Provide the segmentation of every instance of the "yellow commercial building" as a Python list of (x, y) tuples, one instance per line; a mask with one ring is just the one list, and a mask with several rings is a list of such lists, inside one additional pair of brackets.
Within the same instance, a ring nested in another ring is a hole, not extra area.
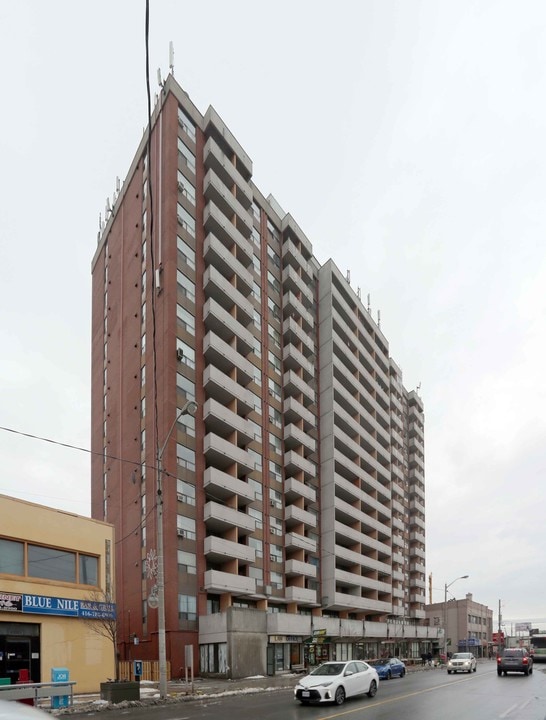
[(110, 524), (6, 496), (0, 494), (0, 678), (9, 678), (13, 684), (20, 678), (29, 677), (32, 682), (50, 682), (53, 668), (67, 668), (76, 693), (97, 691), (101, 682), (115, 677), (115, 650), (113, 641), (106, 636), (115, 626), (115, 605), (112, 601), (114, 582), (114, 529)]

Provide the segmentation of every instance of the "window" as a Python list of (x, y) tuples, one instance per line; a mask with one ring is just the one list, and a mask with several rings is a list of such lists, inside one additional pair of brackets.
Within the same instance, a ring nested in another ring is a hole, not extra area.
[(193, 172), (195, 172), (196, 161), (193, 153), (189, 149), (183, 142), (179, 137), (178, 140), (178, 151), (183, 161), (189, 169)]
[(253, 216), (256, 220), (260, 221), (261, 214), (260, 207), (254, 202), (252, 202), (251, 210)]
[(271, 543), (270, 548), (270, 560), (273, 562), (282, 562), (282, 547)]
[(177, 317), (180, 322), (187, 332), (193, 335), (195, 334), (195, 317), (189, 311), (179, 304), (177, 304)]
[(183, 228), (195, 239), (195, 231), (196, 225), (195, 220), (189, 212), (179, 203), (177, 203), (177, 213), (178, 221)]
[(274, 345), (276, 347), (280, 349), (281, 347), (281, 337), (279, 331), (274, 328), (271, 324), (268, 324), (268, 333), (270, 340)]
[(282, 466), (270, 460), (269, 463), (269, 473), (270, 479), (278, 482), (282, 482)]
[(275, 507), (278, 509), (282, 509), (282, 497), (281, 493), (271, 488), (269, 490), (270, 505)]
[(79, 556), (79, 583), (82, 584), (97, 586), (98, 584), (98, 557), (81, 554)]
[(267, 252), (268, 256), (276, 266), (280, 268), (281, 263), (279, 254), (277, 253), (271, 245), (267, 245)]
[(177, 515), (177, 533), (185, 539), (194, 540), (196, 539), (196, 526), (195, 519), (191, 518), (181, 515)]
[(195, 300), (195, 283), (189, 279), (186, 275), (179, 270), (177, 270), (177, 282), (179, 290), (189, 299), (194, 302)]
[(276, 400), (281, 401), (282, 398), (281, 393), (281, 386), (277, 383), (271, 378), (269, 378), (268, 383), (269, 395), (276, 399)]
[[(282, 454), (282, 442), (281, 438), (277, 436), (272, 433), (269, 433), (269, 442), (270, 452), (278, 454)], [(270, 465), (271, 468), (271, 462)]]
[(177, 373), (177, 387), (184, 392), (187, 399), (195, 399), (195, 383), (190, 380), (180, 373)]
[(252, 427), (254, 435), (254, 439), (258, 441), (261, 441), (262, 435), (262, 426), (257, 423), (251, 420), (247, 420), (247, 423)]
[(256, 500), (262, 500), (263, 498), (262, 484), (258, 481), (251, 478), (249, 478), (247, 482), (250, 487), (254, 490), (254, 495)]
[(248, 510), (248, 515), (255, 519), (256, 525), (255, 523), (256, 530), (263, 528), (263, 516), (261, 511), (257, 509), (249, 507)]
[(275, 572), (271, 572), (270, 575), (271, 584), (272, 588), (281, 589), (283, 588), (283, 577), (281, 573)]
[(250, 565), (248, 569), (248, 577), (256, 579), (258, 584), (263, 584), (263, 570), (264, 569)]
[(254, 548), (255, 552), (256, 558), (263, 558), (263, 541), (255, 538), (249, 537), (248, 540), (248, 547)]
[(179, 255), (182, 259), (184, 263), (188, 265), (191, 269), (195, 269), (195, 252), (186, 241), (181, 238), (177, 235), (177, 248)]
[[(259, 337), (253, 337), (253, 351), (256, 356), (256, 357), (261, 358), (262, 352), (262, 345), (261, 338)], [(260, 381), (261, 379), (261, 372), (260, 374)]]
[(269, 410), (269, 421), (275, 426), (281, 428), (282, 426), (282, 416), (280, 412), (274, 408), (270, 407)]
[[(184, 432), (191, 437), (195, 437), (195, 417), (188, 414), (184, 414), (179, 417), (177, 425)], [(181, 411), (178, 409), (178, 413)]]
[(179, 443), (177, 443), (177, 461), (180, 466), (191, 470), (195, 470), (195, 451)]
[(195, 350), (181, 340), (177, 338), (177, 351), (179, 355), (179, 361), (185, 364), (189, 367), (194, 368), (195, 366)]
[(267, 228), (270, 238), (278, 241), (280, 239), (280, 235), (279, 232), (271, 222), (268, 218), (267, 223)]
[(178, 565), (179, 571), (185, 573), (192, 574), (196, 574), (196, 554), (194, 553), (179, 550), (177, 551)]
[(5, 539), (0, 539), (0, 573), (19, 575), (24, 575), (24, 543), (13, 541)]
[(177, 479), (177, 492), (178, 500), (185, 503), (189, 505), (195, 506), (196, 502), (196, 491), (194, 485), (181, 479)]
[(248, 449), (247, 452), (250, 457), (254, 460), (254, 469), (261, 471), (262, 467), (262, 455), (256, 451), (252, 450), (253, 449)]
[(195, 206), (196, 194), (195, 188), (185, 176), (178, 170), (178, 187), (180, 192), (189, 200), (191, 204)]
[(252, 240), (257, 247), (260, 247), (261, 241), (260, 234), (259, 230), (254, 227), (252, 227), (252, 235), (251, 233)]
[(187, 595), (178, 595), (178, 614), (179, 620), (195, 621), (197, 617), (196, 610), (196, 597)]
[(270, 312), (275, 319), (280, 320), (281, 315), (280, 311), (280, 307), (269, 297), (268, 298), (268, 307), (270, 311)]
[(254, 254), (253, 255), (253, 268), (255, 272), (259, 275), (260, 275), (261, 269), (261, 263), (259, 258)]
[(268, 355), (269, 367), (273, 370), (280, 374), (281, 374), (281, 360), (275, 354), (268, 350)]
[(253, 310), (253, 319), (254, 325), (258, 330), (261, 329), (261, 314), (259, 310), (255, 308)]
[(64, 551), (56, 548), (51, 548), (34, 545), (29, 544), (27, 549), (28, 559), (28, 576), (75, 583), (76, 581), (76, 553)]
[(282, 521), (278, 518), (272, 515), (270, 517), (270, 530), (271, 534), (279, 536), (283, 535), (282, 525)]
[(195, 142), (196, 138), (196, 126), (186, 113), (179, 106), (178, 111), (178, 120), (179, 124), (187, 135)]
[(275, 291), (280, 292), (280, 283), (278, 279), (274, 276), (272, 272), (268, 270), (267, 273), (267, 279), (269, 284)]

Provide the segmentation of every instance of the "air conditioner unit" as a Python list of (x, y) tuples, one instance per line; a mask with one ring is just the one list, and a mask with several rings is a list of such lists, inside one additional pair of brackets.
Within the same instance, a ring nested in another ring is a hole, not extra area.
[(276, 507), (276, 501), (274, 500), (270, 500), (270, 503), (271, 507)]
[(184, 187), (182, 183), (180, 182), (178, 182), (178, 189), (180, 192), (184, 192)]
[(184, 353), (182, 348), (177, 348), (177, 360), (181, 362), (182, 362), (184, 357)]
[[(184, 497), (181, 493), (177, 493), (177, 497), (178, 501), (182, 502), (184, 501)], [(181, 532), (183, 532), (182, 530)]]
[(184, 538), (184, 530), (179, 528), (177, 530), (177, 536), (181, 538)]

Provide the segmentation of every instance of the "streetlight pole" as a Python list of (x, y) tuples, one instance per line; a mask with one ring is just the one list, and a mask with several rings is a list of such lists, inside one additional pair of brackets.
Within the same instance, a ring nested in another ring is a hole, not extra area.
[(465, 575), (457, 578), (448, 584), (448, 583), (445, 584), (444, 593), (444, 658), (447, 663), (447, 594), (448, 588), (452, 585), (457, 581), (461, 579), (467, 579), (470, 575)]
[(164, 547), (163, 524), (162, 458), (168, 442), (174, 430), (179, 419), (184, 415), (194, 416), (197, 410), (197, 403), (191, 400), (187, 402), (177, 414), (168, 432), (165, 440), (157, 454), (157, 497), (156, 501), (157, 521), (157, 589), (158, 611), (158, 648), (159, 670), (159, 691), (161, 700), (167, 697), (167, 668), (166, 645), (165, 601), (164, 582)]

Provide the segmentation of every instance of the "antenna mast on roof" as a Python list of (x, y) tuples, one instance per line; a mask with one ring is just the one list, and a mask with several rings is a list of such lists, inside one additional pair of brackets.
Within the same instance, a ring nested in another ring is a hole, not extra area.
[(169, 67), (172, 75), (174, 76), (174, 46), (172, 41), (170, 41), (169, 44)]

